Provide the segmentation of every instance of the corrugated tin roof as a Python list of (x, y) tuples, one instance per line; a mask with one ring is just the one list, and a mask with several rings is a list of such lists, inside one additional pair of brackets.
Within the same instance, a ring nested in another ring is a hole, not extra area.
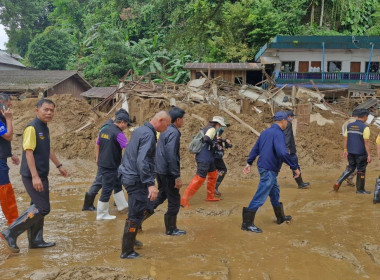
[[(3, 64), (12, 65), (24, 68), (26, 68), (26, 66), (25, 66), (16, 59), (6, 52), (0, 50), (0, 63)], [(18, 55), (17, 57), (19, 57)]]
[(0, 70), (0, 90), (8, 91), (15, 90), (24, 90), (35, 89), (40, 88), (45, 90), (73, 76), (80, 83), (90, 90), (91, 86), (77, 71), (53, 70)]
[(94, 87), (80, 94), (81, 96), (89, 98), (97, 98), (104, 99), (111, 95), (112, 94), (117, 90), (117, 87)]
[(186, 63), (184, 69), (205, 70), (209, 70), (207, 69), (214, 70), (246, 70), (250, 71), (255, 70), (261, 70), (261, 64), (259, 63)]

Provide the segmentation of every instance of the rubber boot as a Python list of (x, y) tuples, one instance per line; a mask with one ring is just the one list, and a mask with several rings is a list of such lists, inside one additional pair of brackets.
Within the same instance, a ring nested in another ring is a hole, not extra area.
[(16, 220), (18, 216), (18, 212), (17, 205), (13, 189), (11, 183), (9, 183), (4, 185), (0, 185), (0, 199), (1, 207), (5, 217), (7, 219), (7, 223), (8, 227), (10, 225)]
[(213, 202), (213, 201), (217, 201), (221, 200), (219, 198), (215, 198), (215, 191), (217, 176), (217, 170), (210, 172), (207, 174), (207, 194), (206, 201)]
[(109, 214), (109, 202), (101, 202), (99, 199), (97, 207), (97, 215), (96, 220), (111, 220), (116, 218), (116, 216), (110, 215)]
[(134, 259), (140, 257), (140, 255), (136, 252), (134, 250), (137, 232), (137, 224), (130, 222), (132, 221), (126, 220), (123, 236), (122, 241), (122, 252), (120, 256), (120, 258), (125, 259)]
[(293, 218), (290, 216), (286, 216), (284, 213), (283, 205), (281, 201), (280, 204), (280, 206), (274, 207), (273, 207), (275, 215), (276, 215), (277, 220), (277, 224), (281, 224), (286, 221), (289, 221)]
[(359, 172), (358, 170), (357, 176), (356, 187), (357, 189), (356, 193), (359, 194), (371, 194), (371, 192), (365, 190), (365, 172)]
[(376, 181), (375, 189), (374, 192), (374, 196), (373, 203), (375, 204), (380, 203), (380, 175), (379, 177)]
[(254, 225), (254, 222), (256, 211), (252, 211), (247, 208), (248, 207), (243, 207), (242, 213), (242, 217), (243, 223), (242, 221), (241, 229), (247, 231), (258, 233), (262, 233), (262, 230)]
[(357, 169), (355, 169), (355, 171), (350, 174), (347, 178), (346, 180), (347, 186), (354, 187), (355, 185), (354, 181), (353, 181), (355, 176), (357, 173)]
[(224, 170), (220, 170), (222, 171), (218, 171), (217, 179), (215, 189), (215, 196), (219, 197), (223, 194), (218, 191), (219, 187), (223, 180), (226, 174)]
[(142, 232), (142, 223), (151, 216), (155, 213), (154, 210), (151, 211), (147, 209), (145, 210), (144, 211), (144, 215), (143, 219), (141, 223), (138, 227), (138, 232)]
[(125, 198), (124, 193), (123, 191), (119, 191), (118, 193), (114, 193), (114, 200), (116, 204), (118, 211), (123, 211), (127, 209), (128, 208), (128, 204)]
[(339, 190), (340, 186), (345, 179), (352, 173), (353, 173), (353, 169), (352, 171), (349, 167), (347, 167), (340, 177), (338, 179), (336, 183), (334, 184), (333, 189), (333, 190), (337, 192)]
[(300, 174), (298, 178), (295, 178), (295, 180), (297, 184), (299, 189), (303, 189), (308, 187), (311, 184), (307, 182), (303, 182), (303, 180), (301, 174)]
[(38, 222), (33, 225), (28, 229), (28, 233), (29, 247), (30, 249), (37, 248), (45, 248), (54, 246), (57, 244), (54, 242), (44, 242), (43, 237), (44, 217), (42, 217)]
[(84, 205), (83, 203), (82, 211), (96, 211), (96, 209), (94, 205), (93, 205), (96, 195), (92, 195), (87, 192), (86, 192), (84, 200)]
[(17, 240), (18, 236), (22, 234), (23, 232), (27, 230), (36, 223), (43, 217), (35, 206), (36, 205), (32, 205), (22, 214), (5, 230), (1, 232), (0, 237), (5, 240), (8, 247), (12, 252), (17, 253), (21, 250), (19, 248), (17, 245)]
[(190, 183), (187, 187), (183, 195), (182, 194), (180, 205), (183, 207), (188, 207), (190, 206), (189, 203), (190, 200), (202, 185), (204, 182), (206, 178), (200, 177), (199, 175), (195, 175)]
[(164, 215), (164, 219), (166, 230), (166, 235), (178, 236), (187, 234), (186, 233), (186, 231), (178, 229), (176, 225), (177, 217), (177, 215), (173, 216), (166, 214)]

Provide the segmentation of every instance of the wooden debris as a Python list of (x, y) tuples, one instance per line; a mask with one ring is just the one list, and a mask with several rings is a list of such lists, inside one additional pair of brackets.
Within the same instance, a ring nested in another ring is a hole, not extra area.
[(252, 131), (255, 135), (260, 136), (260, 133), (253, 128), (242, 120), (237, 116), (228, 110), (224, 108), (222, 110), (228, 114), (237, 121)]

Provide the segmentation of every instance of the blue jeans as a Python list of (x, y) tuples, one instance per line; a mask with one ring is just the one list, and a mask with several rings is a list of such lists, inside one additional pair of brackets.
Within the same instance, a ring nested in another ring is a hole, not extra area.
[(260, 181), (256, 192), (248, 207), (249, 210), (253, 211), (257, 211), (259, 207), (261, 207), (265, 202), (269, 194), (272, 206), (276, 207), (280, 206), (279, 198), (280, 194), (279, 186), (277, 182), (277, 177), (278, 173), (273, 171), (267, 170), (262, 168), (258, 168), (260, 176)]

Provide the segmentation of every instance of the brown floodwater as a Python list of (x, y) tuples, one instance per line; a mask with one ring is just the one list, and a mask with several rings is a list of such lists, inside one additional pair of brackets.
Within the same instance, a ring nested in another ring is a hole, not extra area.
[[(305, 191), (297, 189), (288, 169), (284, 168), (279, 177), (281, 197), (286, 213), (294, 218), (289, 224), (276, 225), (273, 210), (268, 199), (256, 214), (255, 224), (264, 230), (261, 235), (240, 230), (242, 207), (248, 205), (257, 187), (258, 177), (248, 180), (227, 177), (219, 190), (223, 193), (221, 202), (205, 202), (206, 191), (204, 185), (193, 198), (189, 209), (181, 209), (177, 223), (178, 227), (187, 231), (186, 236), (165, 236), (163, 216), (166, 208), (166, 203), (160, 206), (155, 214), (143, 224), (143, 233), (138, 234), (137, 239), (144, 243), (144, 248), (136, 250), (143, 257), (133, 260), (120, 259), (121, 241), (126, 214), (118, 213), (111, 200), (110, 213), (118, 217), (113, 221), (95, 221), (96, 212), (81, 212), (83, 196), (91, 180), (62, 181), (53, 187), (51, 193), (51, 212), (45, 219), (44, 237), (46, 241), (54, 241), (58, 244), (53, 248), (29, 250), (26, 234), (19, 236), (18, 245), (21, 250), (18, 254), (10, 253), (1, 239), (0, 242), (0, 279), (262, 279), (266, 280), (285, 279), (380, 279), (380, 204), (372, 204), (373, 195), (357, 195), (354, 188), (343, 185), (338, 193), (331, 192), (332, 185), (343, 170), (318, 168), (304, 168), (303, 175), (304, 179), (311, 182), (311, 187)], [(366, 185), (366, 189), (373, 191), (378, 172), (374, 167), (369, 169)], [(27, 208), (29, 200), (25, 193), (17, 193), (19, 212)], [(1, 230), (6, 227), (3, 221), (0, 225)], [(191, 177), (187, 176), (184, 181), (188, 183)]]

